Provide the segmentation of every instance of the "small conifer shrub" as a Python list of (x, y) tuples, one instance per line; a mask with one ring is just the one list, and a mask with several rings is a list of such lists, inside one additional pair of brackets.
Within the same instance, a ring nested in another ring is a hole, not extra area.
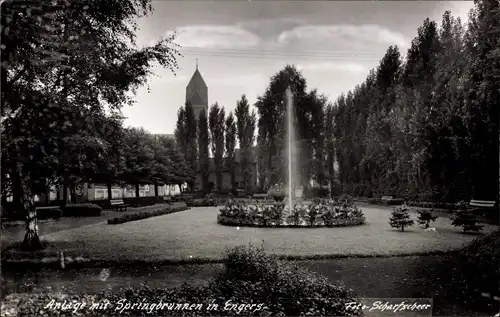
[(417, 211), (419, 215), (418, 216), (418, 222), (422, 227), (426, 229), (430, 227), (430, 223), (435, 221), (438, 217), (433, 215), (433, 213), (432, 215), (433, 209), (429, 210), (422, 209)]
[(413, 226), (414, 222), (410, 217), (407, 206), (406, 205), (402, 205), (395, 208), (391, 214), (389, 221), (389, 223), (392, 227), (396, 228), (400, 228), (403, 233), (405, 231), (403, 230), (407, 227)]

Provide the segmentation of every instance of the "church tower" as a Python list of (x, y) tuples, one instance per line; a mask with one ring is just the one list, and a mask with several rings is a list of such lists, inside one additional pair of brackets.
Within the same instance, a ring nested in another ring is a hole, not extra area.
[(200, 73), (198, 69), (198, 60), (196, 63), (196, 69), (189, 83), (186, 88), (186, 103), (190, 103), (192, 106), (197, 119), (198, 118), (202, 110), (205, 110), (206, 115), (208, 116), (208, 88)]

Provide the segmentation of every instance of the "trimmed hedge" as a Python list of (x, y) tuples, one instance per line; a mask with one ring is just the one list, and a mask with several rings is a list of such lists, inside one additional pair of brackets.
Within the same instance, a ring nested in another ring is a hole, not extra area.
[(416, 201), (410, 201), (406, 204), (409, 206), (424, 208), (425, 208), (446, 209), (451, 210), (455, 209), (457, 206), (456, 204), (452, 203), (432, 202)]
[(48, 209), (38, 209), (37, 212), (37, 218), (38, 220), (55, 219), (60, 219), (63, 215), (63, 214), (62, 210), (58, 207), (53, 206), (55, 207)]
[[(166, 306), (149, 309), (135, 306), (125, 310), (115, 309), (106, 310), (107, 316), (237, 316), (362, 316), (358, 299), (354, 293), (341, 283), (332, 283), (327, 278), (303, 268), (292, 262), (279, 261), (276, 256), (265, 253), (263, 248), (249, 247), (237, 247), (227, 254), (223, 269), (216, 278), (206, 285), (198, 286), (183, 285), (173, 289), (144, 287), (127, 289), (114, 292), (105, 292), (94, 295), (71, 295), (71, 299), (80, 302), (101, 302), (105, 300), (116, 303), (124, 299), (139, 303), (143, 298), (146, 303), (177, 303), (200, 304), (199, 309), (170, 309)], [(30, 294), (29, 301), (20, 301), (16, 306), (18, 315), (25, 316), (35, 315), (66, 316), (69, 312), (63, 310), (43, 309), (50, 300), (64, 301), (59, 292), (55, 294)], [(77, 312), (84, 316), (95, 316), (95, 311), (86, 307)], [(216, 304), (219, 308), (207, 310), (208, 304)], [(347, 305), (347, 303), (353, 303), (358, 305)], [(347, 309), (353, 306), (357, 309)]]
[(189, 200), (186, 204), (190, 207), (202, 207), (217, 206), (217, 203), (215, 199), (212, 199), (206, 198), (204, 199), (197, 199)]
[(388, 205), (403, 205), (405, 201), (404, 199), (400, 198), (394, 198), (385, 202)]
[(108, 224), (122, 224), (128, 222), (140, 220), (149, 218), (168, 214), (186, 210), (189, 208), (185, 205), (179, 206), (172, 206), (166, 207), (148, 212), (141, 212), (133, 214), (125, 215), (113, 218), (108, 220)]
[(361, 225), (365, 223), (365, 218), (362, 211), (351, 203), (343, 203), (331, 200), (326, 202), (319, 201), (308, 205), (295, 204), (290, 213), (285, 204), (281, 204), (265, 205), (261, 203), (252, 204), (242, 203), (231, 201), (221, 210), (217, 218), (217, 222), (222, 225), (237, 226), (260, 227), (307, 227), (311, 228), (322, 227), (328, 227), (351, 226)]
[(84, 203), (82, 204), (69, 204), (62, 208), (64, 218), (65, 217), (96, 217), (101, 215), (102, 209), (101, 207), (95, 204), (89, 203)]
[(317, 187), (314, 187), (310, 188), (306, 188), (303, 193), (304, 198), (316, 198), (314, 197), (322, 198), (326, 198), (330, 196), (330, 189), (328, 188)]
[[(37, 220), (59, 219), (63, 216), (63, 212), (59, 206), (49, 206), (53, 208), (47, 209), (38, 209), (37, 212)], [(4, 210), (2, 208), (2, 221), (25, 221), (27, 217), (25, 213), (16, 212), (12, 211), (6, 214), (3, 214)]]

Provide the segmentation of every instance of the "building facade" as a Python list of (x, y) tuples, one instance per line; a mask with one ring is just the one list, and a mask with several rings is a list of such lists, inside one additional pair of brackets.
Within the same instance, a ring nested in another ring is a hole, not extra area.
[[(255, 153), (255, 147), (252, 151), (251, 159), (249, 163), (250, 165), (250, 184), (246, 184), (243, 178), (240, 162), (240, 150), (238, 149), (235, 150), (235, 185), (237, 189), (245, 189), (247, 185), (251, 188), (256, 189), (257, 187), (257, 165)], [(224, 162), (223, 166), (222, 175), (222, 187), (223, 191), (230, 191), (232, 188), (231, 179), (231, 175), (230, 171), (227, 167), (227, 162)], [(210, 158), (209, 173), (209, 183), (213, 190), (217, 190), (218, 187), (217, 182), (217, 177), (214, 158)], [(194, 186), (196, 190), (202, 190), (202, 180), (201, 173), (198, 172)]]

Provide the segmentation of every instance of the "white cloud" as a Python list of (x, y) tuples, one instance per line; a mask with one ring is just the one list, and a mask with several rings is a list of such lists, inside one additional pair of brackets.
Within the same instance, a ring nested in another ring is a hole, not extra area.
[(308, 42), (316, 45), (327, 44), (333, 42), (338, 45), (347, 44), (350, 46), (358, 46), (353, 44), (361, 44), (364, 46), (371, 46), (379, 44), (390, 45), (397, 45), (400, 47), (408, 46), (409, 42), (401, 33), (393, 31), (378, 25), (361, 25), (340, 24), (336, 25), (310, 25), (300, 26), (290, 30), (281, 33), (277, 38), (278, 43), (284, 45), (292, 43), (295, 41)]
[(273, 19), (265, 19), (247, 20), (239, 23), (236, 25), (255, 34), (262, 38), (268, 39), (269, 38), (274, 38), (281, 33), (287, 30), (289, 30), (304, 24), (305, 22), (300, 19), (292, 18), (277, 18)]
[(176, 43), (185, 48), (219, 48), (223, 47), (236, 48), (257, 46), (260, 42), (260, 38), (252, 32), (248, 31), (237, 25), (187, 25), (189, 26), (178, 27), (173, 31), (177, 33)]
[(350, 62), (319, 62), (317, 63), (308, 63), (296, 65), (298, 69), (308, 71), (344, 71), (354, 73), (368, 73), (368, 68), (358, 63)]

